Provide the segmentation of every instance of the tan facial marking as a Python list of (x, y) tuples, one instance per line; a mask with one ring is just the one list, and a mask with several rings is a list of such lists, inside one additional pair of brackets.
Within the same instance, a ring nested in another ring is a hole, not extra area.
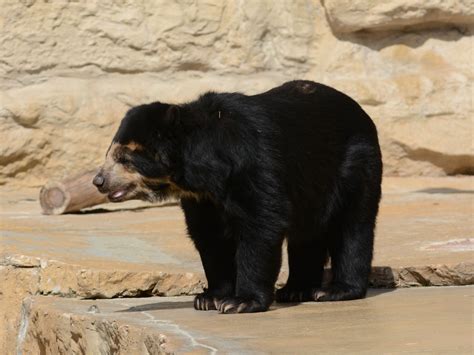
[(112, 185), (122, 185), (133, 184), (135, 194), (142, 193), (142, 195), (153, 196), (153, 192), (148, 185), (159, 184), (168, 184), (169, 186), (166, 191), (166, 193), (169, 197), (180, 198), (190, 198), (198, 200), (204, 197), (200, 194), (188, 191), (182, 189), (167, 176), (160, 178), (147, 178), (130, 168), (125, 166), (117, 161), (117, 157), (124, 153), (122, 151), (125, 147), (133, 151), (144, 149), (142, 145), (132, 142), (126, 145), (114, 143), (110, 146), (103, 169), (110, 180)]
[(131, 141), (131, 142), (123, 146), (125, 147), (131, 150), (131, 151), (135, 151), (136, 150), (140, 151), (144, 150), (144, 147), (140, 144), (137, 143), (133, 141)]
[(119, 150), (124, 148), (123, 146), (117, 143), (113, 143), (110, 148), (108, 152), (106, 157), (106, 161), (103, 168), (110, 176), (115, 177), (128, 182), (135, 182), (139, 180), (141, 176), (136, 172), (131, 171), (123, 166), (124, 165), (119, 163), (115, 160), (116, 154), (117, 156)]
[(192, 198), (198, 200), (202, 197), (200, 194), (189, 191), (184, 190), (182, 189), (171, 180), (169, 176), (166, 177), (153, 179), (149, 178), (144, 178), (145, 182), (153, 184), (153, 183), (160, 184), (169, 184), (169, 186), (168, 190), (171, 196), (175, 197), (176, 198)]

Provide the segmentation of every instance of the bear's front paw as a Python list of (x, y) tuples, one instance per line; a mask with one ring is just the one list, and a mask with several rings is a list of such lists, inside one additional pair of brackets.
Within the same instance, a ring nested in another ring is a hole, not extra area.
[(197, 294), (194, 300), (194, 308), (197, 310), (206, 310), (204, 311), (211, 310), (216, 310), (215, 299), (215, 298), (205, 293)]
[(245, 298), (239, 297), (229, 297), (216, 301), (216, 304), (218, 312), (224, 314), (243, 313), (262, 312), (268, 310), (268, 306), (254, 299)]

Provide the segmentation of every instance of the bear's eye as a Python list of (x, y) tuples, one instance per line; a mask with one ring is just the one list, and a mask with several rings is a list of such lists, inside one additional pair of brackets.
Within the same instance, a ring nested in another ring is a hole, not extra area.
[(117, 160), (116, 158), (117, 163), (124, 165), (130, 165), (131, 163), (131, 158), (129, 154), (126, 154), (125, 152), (117, 156)]
[(155, 161), (162, 165), (167, 166), (169, 165), (169, 160), (166, 155), (162, 154), (160, 154), (156, 153), (154, 157), (155, 157)]

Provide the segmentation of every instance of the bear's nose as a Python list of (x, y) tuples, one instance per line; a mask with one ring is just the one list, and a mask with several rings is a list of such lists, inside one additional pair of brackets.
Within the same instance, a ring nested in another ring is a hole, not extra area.
[(93, 184), (98, 187), (100, 187), (104, 185), (105, 179), (101, 173), (100, 173), (96, 175), (93, 180)]

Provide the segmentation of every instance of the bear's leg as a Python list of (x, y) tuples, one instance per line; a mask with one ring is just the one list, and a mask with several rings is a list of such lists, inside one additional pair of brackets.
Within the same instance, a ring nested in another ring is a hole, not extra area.
[(330, 285), (314, 293), (315, 301), (333, 301), (357, 299), (365, 297), (371, 270), (371, 265), (373, 253), (374, 231), (381, 193), (381, 179), (382, 169), (379, 148), (361, 141), (354, 141), (346, 153), (346, 158), (340, 168), (341, 172), (340, 181), (336, 185), (340, 202), (341, 210), (336, 209), (331, 217), (329, 228), (330, 232), (327, 239), (329, 252), (331, 259), (332, 279)]
[(331, 236), (331, 242), (329, 249), (331, 257), (332, 279), (329, 286), (319, 290), (314, 293), (314, 300), (319, 301), (332, 301), (349, 300), (363, 298), (366, 294), (371, 267), (374, 233), (374, 222), (367, 222), (363, 223), (354, 221), (352, 216), (340, 221), (340, 225), (335, 234)]
[(276, 291), (276, 302), (301, 302), (313, 300), (313, 295), (315, 290), (321, 287), (322, 278), (327, 255), (326, 247), (320, 238), (309, 241), (300, 241), (290, 236), (288, 243), (288, 252), (289, 274), (288, 280), (285, 286), (281, 289)]
[(235, 255), (235, 246), (232, 238), (225, 238), (222, 218), (214, 204), (209, 201), (198, 201), (191, 199), (182, 199), (181, 204), (184, 211), (189, 234), (200, 254), (209, 287), (202, 293), (196, 296), (194, 302), (195, 309), (200, 310), (216, 310), (216, 302), (222, 298), (234, 295), (236, 274), (234, 261)]
[(220, 313), (239, 313), (262, 312), (267, 310), (273, 301), (274, 295), (274, 287), (281, 265), (281, 250), (283, 238), (283, 233), (276, 234), (257, 227), (266, 224), (261, 220), (259, 223), (253, 224), (247, 228), (237, 228), (237, 236), (240, 236), (235, 259), (236, 260), (237, 274), (235, 296), (225, 298), (217, 303), (217, 308)]

